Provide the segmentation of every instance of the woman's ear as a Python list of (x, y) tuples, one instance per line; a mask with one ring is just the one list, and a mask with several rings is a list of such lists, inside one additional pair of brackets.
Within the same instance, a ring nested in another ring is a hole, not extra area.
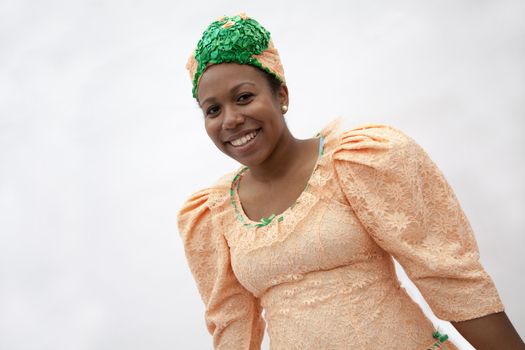
[(278, 93), (278, 97), (280, 106), (288, 106), (289, 102), (289, 100), (288, 89), (286, 85), (282, 84), (279, 88)]

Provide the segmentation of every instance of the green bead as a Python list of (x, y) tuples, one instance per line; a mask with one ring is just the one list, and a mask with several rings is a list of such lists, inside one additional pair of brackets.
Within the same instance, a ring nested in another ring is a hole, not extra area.
[(447, 340), (448, 340), (448, 335), (444, 334), (446, 335), (442, 335), (439, 339), (439, 341), (443, 343), (444, 342)]

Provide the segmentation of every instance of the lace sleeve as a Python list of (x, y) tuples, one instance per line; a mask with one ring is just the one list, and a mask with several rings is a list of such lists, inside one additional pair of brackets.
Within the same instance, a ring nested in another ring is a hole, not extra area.
[(205, 305), (205, 321), (209, 332), (213, 337), (213, 343), (214, 349), (250, 349), (260, 349), (264, 333), (265, 323), (261, 315), (261, 307), (258, 299), (256, 298), (239, 283), (234, 274), (230, 262), (229, 248), (224, 236), (216, 228), (212, 227), (210, 210), (206, 204), (210, 190), (203, 190), (193, 195), (185, 204), (179, 213), (178, 220), (179, 230), (183, 243), (188, 263), (195, 280), (200, 295)]
[(471, 227), (451, 188), (440, 171), (420, 146), (398, 130), (382, 125), (371, 125), (358, 129), (353, 129), (342, 134), (338, 148), (334, 152), (336, 174), (349, 203), (365, 228), (377, 243), (399, 261), (425, 298), (437, 317), (451, 321), (458, 321), (476, 318), (492, 313), (502, 311), (503, 307), (494, 284), (479, 262), (479, 252)]

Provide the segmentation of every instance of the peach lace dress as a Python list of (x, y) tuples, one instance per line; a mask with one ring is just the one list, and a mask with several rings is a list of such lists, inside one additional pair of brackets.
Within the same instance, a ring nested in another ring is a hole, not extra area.
[[(437, 348), (433, 325), (400, 285), (395, 272), (392, 256), (399, 261), (438, 317), (444, 320), (461, 321), (504, 310), (493, 282), (480, 264), (478, 249), (470, 226), (452, 190), (441, 173), (425, 152), (413, 140), (396, 129), (383, 125), (368, 125), (339, 133), (334, 122), (322, 131), (324, 147), (306, 188), (293, 206), (263, 225), (250, 221), (243, 212), (233, 180), (235, 173), (228, 174), (212, 186), (196, 193), (185, 203), (179, 214), (179, 228), (188, 262), (205, 306), (205, 321), (215, 349), (260, 349), (266, 324), (271, 350), (384, 349), (420, 350)], [(445, 341), (440, 347), (457, 349), (450, 341)]]

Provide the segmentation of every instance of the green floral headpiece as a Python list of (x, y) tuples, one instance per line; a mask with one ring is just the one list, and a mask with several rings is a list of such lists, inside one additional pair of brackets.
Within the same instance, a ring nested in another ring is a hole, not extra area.
[(210, 65), (231, 62), (242, 64), (249, 64), (265, 71), (284, 83), (284, 72), (277, 51), (274, 47), (269, 32), (255, 20), (242, 13), (232, 17), (224, 16), (213, 22), (209, 26), (204, 32), (193, 54), (190, 58), (187, 65), (193, 84), (192, 94), (195, 99), (199, 80), (206, 68)]

